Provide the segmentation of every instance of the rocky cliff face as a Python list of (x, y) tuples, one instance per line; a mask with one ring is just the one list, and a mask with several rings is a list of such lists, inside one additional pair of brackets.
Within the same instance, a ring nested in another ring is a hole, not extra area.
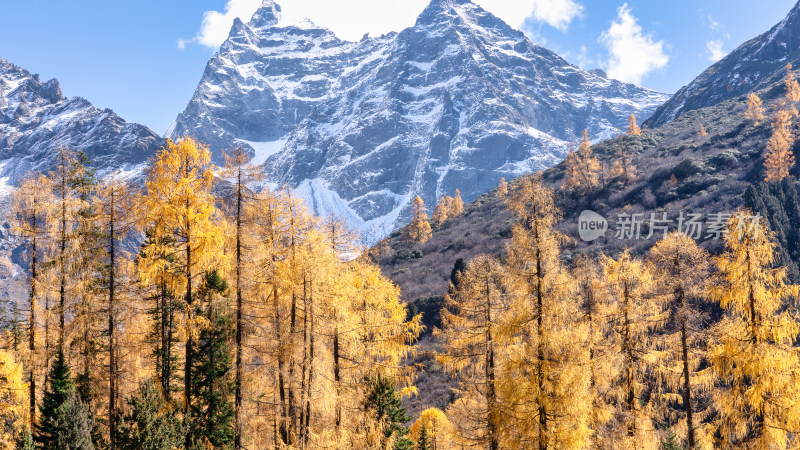
[(419, 194), (431, 208), (439, 196), (459, 188), (467, 201), (496, 186), (500, 177), (511, 178), (556, 164), (585, 127), (596, 141), (617, 135), (631, 113), (645, 119), (667, 96), (576, 68), (546, 49), (532, 44), (521, 32), (467, 0), (435, 0), (422, 12), (414, 26), (400, 32), (354, 42), (340, 41), (333, 33), (308, 22), (290, 26), (279, 25), (280, 7), (268, 0), (248, 23), (235, 22), (228, 39), (208, 65), (192, 100), (167, 133), (173, 137), (189, 135), (209, 142), (217, 157), (231, 145), (249, 146), (258, 164), (263, 162), (273, 184), (289, 184), (301, 193), (319, 214), (336, 213), (363, 232), (368, 242), (382, 237), (406, 221), (411, 200)]
[(40, 82), (39, 77), (0, 58), (0, 194), (7, 191), (31, 170), (46, 172), (53, 169), (58, 148), (62, 147), (85, 151), (92, 161), (95, 168), (102, 172), (133, 167), (147, 160), (164, 141), (145, 126), (126, 122), (110, 110), (100, 110), (83, 98), (66, 98), (62, 95), (57, 79)]
[(660, 126), (673, 120), (685, 112), (713, 105), (769, 86), (784, 77), (786, 63), (792, 63), (796, 69), (800, 68), (800, 3), (797, 3), (784, 20), (768, 31), (744, 43), (724, 58), (711, 66), (686, 86), (682, 88), (668, 101), (656, 111), (648, 121), (648, 125), (653, 127)]

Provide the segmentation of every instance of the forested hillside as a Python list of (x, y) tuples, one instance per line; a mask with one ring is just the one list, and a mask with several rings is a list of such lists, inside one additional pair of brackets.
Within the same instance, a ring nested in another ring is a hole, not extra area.
[[(764, 225), (773, 231), (775, 266), (784, 268), (787, 281), (798, 282), (797, 231), (800, 225), (800, 204), (797, 197), (796, 166), (787, 156), (775, 164), (775, 151), (790, 154), (796, 149), (794, 135), (797, 124), (792, 96), (796, 81), (791, 73), (780, 82), (759, 93), (765, 100), (749, 95), (686, 114), (673, 122), (656, 130), (643, 130), (633, 121), (626, 135), (592, 146), (584, 144), (561, 164), (542, 173), (539, 180), (551, 189), (561, 217), (553, 227), (562, 234), (560, 259), (564, 265), (585, 268), (586, 258), (600, 265), (604, 258), (646, 257), (665, 234), (658, 220), (667, 216), (671, 231), (676, 231), (680, 215), (699, 214), (702, 229), (693, 234), (697, 239), (682, 243), (681, 248), (697, 244), (697, 251), (719, 256), (727, 250), (720, 234), (709, 235), (710, 219), (744, 208), (765, 219)], [(515, 214), (508, 210), (508, 192), (529, 181), (525, 178), (502, 185), (443, 220), (436, 212), (449, 202), (447, 196), (440, 200), (430, 218), (431, 236), (423, 241), (410, 240), (404, 231), (395, 233), (372, 249), (372, 254), (385, 273), (398, 283), (413, 312), (421, 312), (427, 329), (447, 327), (446, 316), (459, 308), (453, 299), (460, 288), (457, 274), (473, 262), (490, 256), (506, 262), (514, 245)], [(410, 400), (415, 411), (431, 403), (444, 409), (459, 396), (449, 393), (462, 384), (457, 373), (440, 364), (446, 333), (425, 333), (421, 340), (415, 361), (426, 368), (420, 376), (420, 396)], [(578, 219), (583, 210), (593, 210), (609, 221), (609, 230), (600, 238), (588, 243), (579, 238)], [(707, 293), (698, 313), (704, 318), (695, 325), (705, 333), (716, 336), (719, 317), (725, 315)], [(620, 217), (642, 214), (637, 238), (617, 236), (624, 228)], [(655, 349), (663, 329), (645, 332)], [(689, 439), (684, 430), (673, 429), (677, 441)], [(777, 309), (784, 311), (791, 303), (783, 302)], [(651, 301), (654, 295), (651, 291), (643, 301)], [(574, 301), (582, 297), (572, 294)]]
[[(414, 199), (411, 223), (396, 235), (363, 252), (355, 234), (334, 217), (314, 218), (288, 188), (257, 190), (264, 182), (242, 149), (234, 150), (222, 168), (212, 165), (208, 148), (190, 138), (168, 142), (151, 162), (143, 188), (112, 177), (97, 179), (85, 154), (62, 148), (54, 172), (31, 175), (13, 195), (12, 233), (26, 242), (28, 297), (10, 311), (3, 339), (4, 437), (6, 446), (57, 448), (68, 442), (77, 448), (464, 448), (629, 448), (792, 445), (800, 419), (800, 361), (794, 345), (800, 326), (795, 308), (798, 206), (792, 152), (800, 88), (791, 71), (765, 104), (754, 95), (688, 114), (662, 129), (642, 132), (633, 116), (626, 135), (593, 147), (587, 134), (559, 167), (500, 185), (473, 204), (464, 205), (458, 191), (441, 199), (429, 218), (422, 198)], [(575, 218), (589, 208), (616, 225), (591, 243), (579, 240)], [(698, 233), (662, 226), (658, 218), (698, 212), (718, 219)], [(632, 234), (619, 233), (619, 223), (639, 213), (644, 218)]]
[[(144, 189), (113, 178), (97, 180), (85, 155), (61, 149), (56, 170), (48, 174), (32, 174), (13, 195), (13, 232), (25, 240), (29, 267), (29, 295), (12, 314), (3, 341), (2, 442), (6, 447), (35, 441), (37, 448), (227, 448), (232, 446), (314, 448), (333, 442), (342, 448), (374, 447), (407, 441), (406, 417), (399, 399), (413, 391), (414, 368), (402, 362), (414, 351), (410, 345), (421, 330), (418, 317), (408, 318), (397, 288), (368, 260), (351, 258), (357, 250), (357, 239), (336, 218), (315, 219), (289, 190), (253, 192), (259, 173), (238, 150), (220, 170), (211, 164), (208, 148), (188, 138), (177, 142), (169, 141), (150, 164)], [(221, 197), (213, 193), (218, 179), (228, 184)]]

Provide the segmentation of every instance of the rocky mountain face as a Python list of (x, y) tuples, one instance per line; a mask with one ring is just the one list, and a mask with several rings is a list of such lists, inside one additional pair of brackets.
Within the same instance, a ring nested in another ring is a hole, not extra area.
[(53, 168), (58, 148), (62, 147), (85, 151), (99, 172), (129, 168), (144, 162), (163, 144), (163, 140), (145, 126), (126, 122), (109, 109), (100, 110), (81, 97), (66, 98), (62, 95), (58, 81), (54, 79), (42, 83), (36, 75), (0, 58), (0, 191), (7, 190), (32, 170), (46, 172)]
[(435, 0), (422, 12), (414, 26), (400, 32), (349, 43), (338, 39), (333, 33), (308, 22), (285, 27), (279, 23), (280, 7), (268, 0), (247, 24), (237, 20), (219, 52), (210, 60), (192, 100), (167, 133), (172, 137), (190, 135), (209, 143), (219, 161), (222, 150), (238, 144), (250, 148), (258, 164), (263, 162), (273, 184), (289, 184), (302, 194), (318, 214), (335, 213), (362, 231), (367, 242), (373, 242), (406, 222), (411, 201), (419, 194), (431, 209), (439, 196), (460, 189), (467, 202), (497, 185), (501, 176), (508, 179), (556, 164), (585, 127), (595, 141), (618, 135), (631, 112), (644, 119), (668, 97), (662, 94), (606, 78), (599, 72), (582, 71), (549, 51), (530, 42), (526, 36), (468, 0)]
[(81, 97), (65, 98), (62, 94), (57, 79), (41, 82), (38, 76), (0, 58), (0, 299), (23, 298), (24, 285), (12, 280), (15, 275), (20, 274), (25, 263), (16, 238), (12, 236), (5, 215), (10, 211), (9, 196), (15, 186), (31, 171), (47, 172), (55, 168), (58, 147), (82, 150), (88, 155), (99, 174), (122, 170), (138, 173), (147, 159), (163, 144), (163, 139), (142, 125), (128, 123), (110, 110), (100, 110)]
[(660, 126), (673, 120), (685, 112), (716, 104), (766, 87), (780, 80), (786, 74), (785, 67), (787, 63), (792, 63), (795, 69), (800, 68), (800, 3), (798, 3), (783, 20), (768, 31), (744, 43), (724, 58), (707, 69), (690, 83), (682, 88), (668, 101), (658, 109), (646, 123), (652, 127)]

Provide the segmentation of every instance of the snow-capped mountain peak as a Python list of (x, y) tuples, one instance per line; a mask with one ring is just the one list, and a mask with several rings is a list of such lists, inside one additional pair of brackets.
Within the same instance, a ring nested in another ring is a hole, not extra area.
[(191, 135), (209, 143), (216, 154), (233, 145), (248, 145), (275, 184), (288, 183), (301, 193), (319, 214), (335, 212), (363, 231), (369, 243), (385, 235), (406, 221), (411, 200), (419, 194), (431, 208), (440, 195), (459, 189), (467, 202), (497, 185), (500, 176), (508, 179), (556, 164), (584, 128), (597, 140), (619, 134), (631, 112), (643, 119), (667, 98), (661, 94), (578, 69), (548, 50), (531, 43), (524, 34), (468, 0), (432, 0), (413, 26), (400, 32), (353, 42), (341, 41), (332, 31), (310, 24), (288, 26), (272, 19), (279, 6), (268, 3), (247, 23), (237, 23), (218, 53), (210, 60), (193, 98), (170, 130), (170, 136)]
[(54, 79), (42, 83), (38, 76), (0, 58), (0, 178), (14, 185), (31, 170), (46, 172), (52, 170), (58, 147), (64, 147), (84, 151), (99, 171), (117, 169), (142, 163), (156, 151), (163, 141), (145, 126), (128, 123), (108, 109), (100, 110), (81, 97), (67, 98), (63, 97), (58, 81)]

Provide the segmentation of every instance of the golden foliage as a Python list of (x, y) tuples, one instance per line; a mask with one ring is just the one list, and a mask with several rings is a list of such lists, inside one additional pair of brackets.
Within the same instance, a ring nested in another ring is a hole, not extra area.
[(706, 312), (705, 293), (710, 272), (710, 257), (695, 241), (684, 233), (674, 232), (659, 242), (650, 250), (647, 259), (654, 275), (653, 295), (658, 299), (667, 314), (661, 332), (655, 341), (655, 357), (654, 372), (658, 379), (654, 384), (658, 409), (656, 416), (670, 425), (674, 434), (687, 442), (690, 448), (712, 448), (713, 431), (708, 420), (711, 410), (707, 407), (715, 379), (704, 354), (710, 338), (705, 328), (708, 318)]
[(512, 282), (506, 274), (506, 268), (494, 257), (487, 255), (479, 255), (471, 261), (462, 275), (458, 290), (445, 296), (445, 307), (441, 310), (442, 330), (434, 330), (434, 335), (440, 337), (443, 347), (437, 358), (448, 373), (458, 377), (460, 384), (461, 401), (471, 403), (471, 408), (454, 410), (453, 420), (463, 443), (487, 445), (491, 448), (498, 448), (501, 428), (506, 419), (503, 413), (505, 402), (498, 398), (497, 387), (498, 380), (504, 376), (499, 369), (506, 359), (503, 348), (505, 341), (501, 339), (499, 331), (508, 320), (508, 314), (513, 293)]
[(531, 446), (561, 448), (579, 448), (587, 445), (591, 432), (587, 418), (591, 401), (588, 396), (590, 380), (584, 368), (587, 363), (588, 353), (582, 343), (586, 341), (586, 326), (573, 320), (579, 315), (578, 306), (572, 299), (574, 292), (572, 280), (559, 258), (562, 235), (553, 228), (560, 214), (556, 207), (552, 190), (544, 186), (541, 177), (537, 175), (520, 181), (508, 197), (507, 206), (517, 218), (507, 252), (509, 274), (513, 277), (517, 293), (512, 304), (511, 318), (499, 332), (506, 343), (505, 350), (508, 355), (501, 369), (505, 376), (498, 379), (498, 397), (512, 399), (503, 405), (504, 413), (515, 419), (501, 429), (506, 448), (527, 448)]
[(613, 347), (613, 341), (610, 337), (612, 331), (609, 319), (614, 312), (613, 305), (608, 301), (599, 264), (582, 254), (574, 262), (571, 273), (576, 285), (577, 298), (580, 303), (580, 321), (586, 328), (586, 338), (585, 345), (588, 352), (588, 375), (590, 379), (588, 423), (592, 431), (592, 445), (597, 448), (606, 448), (612, 446), (610, 429), (614, 427), (613, 418), (614, 409), (611, 400), (612, 388), (619, 372), (621, 356)]
[(497, 195), (502, 198), (503, 197), (507, 194), (508, 190), (508, 184), (506, 181), (504, 177), (501, 177), (498, 184), (497, 191)]
[(420, 413), (419, 417), (412, 425), (410, 429), (410, 437), (415, 442), (419, 441), (423, 426), (426, 431), (431, 446), (431, 450), (448, 450), (457, 448), (452, 444), (452, 425), (444, 412), (436, 408), (428, 408)]
[(406, 242), (412, 244), (425, 243), (431, 236), (431, 227), (428, 218), (424, 202), (418, 195), (413, 201), (412, 206), (412, 219), (409, 225), (406, 226), (404, 230)]
[(797, 377), (800, 372), (800, 362), (794, 343), (798, 335), (798, 322), (795, 314), (785, 308), (791, 299), (796, 299), (800, 291), (800, 286), (787, 284), (786, 267), (774, 267), (776, 260), (776, 245), (764, 219), (760, 219), (756, 226), (752, 226), (749, 212), (740, 209), (728, 222), (724, 253), (715, 260), (718, 270), (708, 294), (726, 313), (716, 327), (719, 343), (710, 348), (708, 355), (715, 373), (722, 385), (715, 391), (714, 400), (720, 416), (719, 432), (727, 445), (743, 448), (762, 449), (784, 448), (793, 443), (795, 432), (800, 426), (800, 395)]
[(764, 120), (764, 109), (762, 105), (762, 101), (759, 96), (754, 93), (751, 93), (748, 99), (748, 104), (747, 109), (745, 113), (745, 118), (753, 123), (754, 126), (758, 126), (760, 122)]
[(565, 181), (563, 187), (565, 189), (572, 189), (581, 188), (587, 190), (591, 190), (600, 185), (600, 163), (592, 154), (591, 145), (587, 130), (583, 130), (581, 140), (577, 152), (570, 149), (565, 161)]
[(28, 412), (29, 399), (28, 394), (28, 383), (24, 382), (23, 367), (11, 351), (0, 348), (0, 448), (10, 450), (15, 448), (15, 439), (27, 430), (29, 417)]
[(787, 63), (785, 68), (787, 73), (784, 80), (786, 99), (789, 103), (797, 103), (800, 99), (800, 85), (797, 81), (792, 71), (792, 63)]
[(463, 212), (463, 208), (464, 204), (459, 189), (456, 189), (453, 196), (452, 200), (450, 204), (450, 208), (449, 217), (453, 218), (459, 215)]
[(791, 150), (794, 142), (794, 137), (791, 131), (792, 121), (792, 113), (784, 107), (776, 112), (775, 118), (772, 125), (773, 129), (773, 133), (767, 145), (767, 154), (765, 158), (764, 164), (766, 172), (765, 180), (769, 182), (777, 182), (788, 176), (791, 169), (795, 163), (795, 159)]
[(654, 438), (651, 409), (652, 405), (645, 396), (646, 387), (645, 376), (651, 360), (652, 331), (658, 327), (665, 319), (662, 307), (657, 302), (649, 301), (648, 294), (653, 284), (652, 273), (642, 261), (633, 258), (627, 250), (614, 259), (605, 256), (602, 262), (605, 288), (613, 308), (611, 323), (613, 331), (612, 338), (614, 351), (621, 355), (621, 368), (618, 380), (614, 385), (611, 395), (619, 406), (618, 410), (620, 425), (616, 438), (618, 443), (626, 446), (639, 445), (645, 448), (654, 448), (657, 444)]
[(636, 118), (634, 114), (631, 114), (628, 119), (628, 123), (627, 134), (630, 135), (635, 135), (633, 136), (641, 135), (641, 130), (639, 126), (637, 124)]
[(453, 198), (448, 195), (443, 195), (445, 196), (440, 197), (438, 204), (437, 204), (431, 217), (432, 222), (435, 226), (439, 226), (446, 221), (449, 217)]

